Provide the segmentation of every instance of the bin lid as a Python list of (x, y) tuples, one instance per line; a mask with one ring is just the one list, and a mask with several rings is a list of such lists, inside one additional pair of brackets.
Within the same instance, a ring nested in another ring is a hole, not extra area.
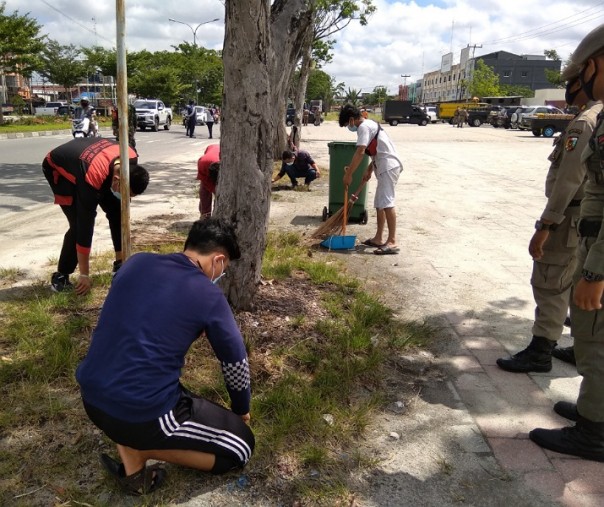
[(349, 146), (355, 146), (356, 148), (356, 142), (353, 141), (349, 142), (337, 141), (333, 141), (328, 143), (328, 147), (332, 147), (344, 146), (348, 147)]

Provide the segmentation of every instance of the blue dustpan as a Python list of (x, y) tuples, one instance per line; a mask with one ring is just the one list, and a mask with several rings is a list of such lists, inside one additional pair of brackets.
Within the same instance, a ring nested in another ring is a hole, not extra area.
[(344, 235), (334, 235), (328, 237), (320, 243), (321, 246), (327, 248), (331, 250), (350, 250), (355, 248), (356, 236)]

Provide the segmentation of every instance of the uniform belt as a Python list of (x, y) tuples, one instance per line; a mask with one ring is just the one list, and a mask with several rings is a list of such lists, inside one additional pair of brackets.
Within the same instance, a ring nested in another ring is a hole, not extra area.
[(602, 221), (594, 220), (590, 220), (582, 219), (579, 223), (578, 230), (580, 237), (598, 237), (599, 232), (601, 228)]
[(581, 200), (579, 199), (575, 199), (571, 200), (568, 206), (569, 207), (577, 207), (581, 205)]

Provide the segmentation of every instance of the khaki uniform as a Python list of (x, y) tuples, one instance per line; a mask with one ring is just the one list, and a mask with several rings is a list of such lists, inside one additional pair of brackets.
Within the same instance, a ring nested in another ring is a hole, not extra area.
[[(585, 195), (581, 208), (579, 229), (581, 233), (580, 246), (578, 250), (578, 265), (574, 277), (575, 284), (580, 280), (582, 268), (594, 273), (604, 275), (604, 228), (601, 228), (596, 237), (597, 224), (602, 222), (604, 215), (604, 114), (600, 113), (598, 123), (590, 142), (584, 151), (582, 159), (586, 165), (588, 180), (585, 186)], [(583, 377), (577, 402), (578, 412), (587, 419), (594, 422), (604, 422), (604, 310), (584, 311), (571, 304), (571, 312), (572, 330), (575, 341), (575, 354), (578, 371)]]
[(582, 153), (588, 143), (596, 124), (597, 116), (603, 108), (600, 102), (589, 102), (585, 110), (572, 120), (564, 132), (554, 140), (554, 149), (549, 157), (551, 164), (546, 178), (545, 193), (548, 200), (540, 219), (554, 222), (558, 227), (550, 232), (548, 239), (543, 247), (543, 257), (533, 263), (531, 283), (536, 304), (535, 317), (532, 334), (555, 342), (560, 339), (568, 310), (573, 276), (577, 265), (576, 251), (579, 240), (577, 226), (586, 175), (586, 167), (581, 161)]

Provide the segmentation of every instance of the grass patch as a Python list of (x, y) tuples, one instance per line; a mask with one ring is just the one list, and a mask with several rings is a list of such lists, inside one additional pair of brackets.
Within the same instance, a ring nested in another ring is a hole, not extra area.
[[(346, 484), (352, 471), (375, 464), (355, 449), (372, 417), (372, 413), (387, 402), (381, 381), (389, 358), (407, 346), (421, 344), (430, 338), (430, 330), (419, 324), (399, 322), (377, 297), (362, 291), (358, 282), (345, 274), (341, 263), (329, 257), (310, 257), (298, 234), (270, 234), (263, 264), (263, 279), (273, 281), (260, 286), (257, 311), (237, 314), (250, 356), (253, 389), (252, 424), (257, 443), (256, 452), (245, 472), (268, 495), (290, 505), (295, 499), (306, 504), (334, 505), (351, 498)], [(100, 450), (111, 449), (110, 442), (97, 433), (82, 409), (74, 374), (87, 349), (90, 336), (111, 280), (111, 254), (94, 259), (93, 294), (83, 298), (70, 294), (53, 294), (43, 285), (33, 286), (7, 303), (2, 322), (4, 332), (0, 338), (0, 394), (4, 402), (0, 411), (0, 434), (6, 443), (0, 447), (0, 472), (10, 471), (8, 479), (0, 482), (0, 504), (15, 503), (14, 496), (46, 484), (55, 485), (47, 502), (48, 487), (39, 494), (23, 497), (23, 505), (80, 502), (94, 503), (100, 495), (109, 500), (115, 487), (98, 472), (97, 457)], [(206, 340), (197, 340), (188, 355), (182, 381), (190, 389), (218, 403), (230, 404), (218, 364)], [(207, 486), (208, 477), (172, 466), (168, 483), (158, 495), (168, 503), (176, 500), (184, 484), (196, 492)], [(180, 251), (181, 244), (160, 243), (145, 248), (160, 252)], [(53, 450), (50, 459), (33, 459), (41, 446)], [(216, 488), (233, 478), (214, 478)]]
[[(21, 119), (0, 125), (0, 134), (12, 133), (48, 131), (57, 130), (69, 130), (73, 127), (71, 121), (68, 117), (60, 116), (42, 116), (38, 117), (34, 116), (23, 116)], [(97, 117), (97, 122), (100, 127), (104, 127), (111, 126), (111, 119), (106, 117)]]

